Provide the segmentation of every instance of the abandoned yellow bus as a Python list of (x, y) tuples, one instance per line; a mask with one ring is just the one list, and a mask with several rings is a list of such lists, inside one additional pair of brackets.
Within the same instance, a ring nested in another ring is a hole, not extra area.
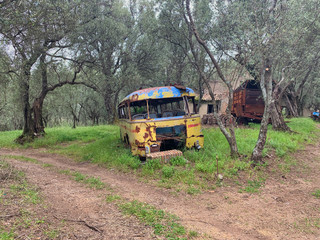
[(193, 90), (179, 85), (169, 86), (150, 88), (139, 90), (132, 93), (125, 97), (118, 106), (118, 110), (121, 140), (130, 146), (133, 155), (137, 155), (143, 158), (154, 158), (160, 155), (165, 156), (166, 152), (170, 152), (171, 156), (175, 149), (179, 147), (185, 147), (190, 148), (194, 147), (197, 149), (203, 148), (204, 142), (204, 138), (201, 132), (201, 122), (199, 114), (196, 113), (195, 98), (195, 94)]

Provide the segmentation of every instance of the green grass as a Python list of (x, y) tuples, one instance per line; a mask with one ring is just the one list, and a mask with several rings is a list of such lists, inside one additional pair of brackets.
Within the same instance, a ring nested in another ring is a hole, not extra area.
[(101, 189), (105, 188), (106, 186), (99, 178), (91, 177), (83, 174), (79, 172), (73, 172), (72, 175), (73, 176), (75, 181), (84, 183), (85, 184), (89, 186), (90, 188)]
[(10, 187), (11, 191), (15, 194), (19, 194), (24, 200), (25, 201), (33, 204), (37, 204), (41, 202), (42, 200), (40, 196), (39, 197), (39, 192), (34, 188), (36, 187), (31, 186), (24, 180), (20, 183), (16, 184), (12, 184)]
[(313, 192), (312, 193), (313, 196), (319, 199), (320, 197), (320, 189), (318, 189)]
[(12, 240), (14, 239), (14, 235), (13, 233), (4, 231), (0, 229), (0, 240)]
[(250, 193), (255, 193), (259, 192), (260, 187), (262, 187), (265, 181), (265, 179), (261, 178), (257, 180), (256, 179), (252, 180), (248, 180), (247, 182), (247, 186), (244, 186), (246, 187), (240, 189), (239, 192), (241, 193), (245, 192)]
[[(126, 214), (135, 216), (141, 221), (150, 226), (154, 228), (154, 233), (157, 235), (161, 235), (166, 237), (166, 239), (186, 239), (185, 234), (186, 236), (186, 230), (183, 226), (178, 223), (179, 219), (174, 215), (165, 212), (165, 211), (157, 209), (150, 205), (136, 201), (132, 201), (130, 202), (120, 203), (119, 206), (122, 211)], [(192, 234), (195, 235), (194, 231)]]
[[(184, 150), (184, 157), (176, 157), (172, 159), (169, 164), (165, 164), (157, 160), (150, 160), (145, 165), (141, 165), (138, 157), (132, 156), (130, 150), (124, 146), (119, 137), (119, 127), (111, 125), (88, 127), (79, 127), (75, 129), (64, 127), (46, 129), (46, 133), (45, 137), (37, 139), (32, 143), (21, 146), (12, 142), (21, 132), (17, 131), (7, 132), (0, 132), (0, 147), (41, 148), (46, 147), (48, 151), (66, 155), (73, 158), (78, 161), (86, 161), (99, 164), (108, 168), (117, 169), (124, 172), (133, 172), (143, 179), (157, 180), (159, 186), (181, 190), (192, 193), (207, 189), (214, 187), (217, 182), (217, 169), (224, 177), (224, 179), (237, 178), (239, 172), (252, 170), (250, 156), (257, 140), (260, 124), (250, 124), (245, 128), (236, 128), (236, 135), (239, 152), (242, 157), (238, 159), (231, 158), (229, 154), (229, 147), (225, 138), (218, 128), (204, 129), (205, 145), (203, 149), (199, 151), (193, 150)], [(277, 132), (272, 130), (272, 125), (269, 126), (267, 141), (263, 154), (275, 156), (278, 160), (278, 169), (283, 172), (287, 172), (298, 163), (296, 160), (289, 155), (302, 148), (306, 143), (312, 143), (316, 136), (317, 132), (316, 123), (310, 119), (304, 118), (297, 118), (295, 119), (290, 119), (288, 125), (294, 131), (291, 133)], [(21, 159), (21, 160), (32, 161), (32, 159)]]
[(5, 158), (14, 159), (21, 161), (28, 162), (30, 162), (34, 163), (39, 164), (39, 161), (35, 159), (23, 156), (8, 155), (4, 155), (1, 157)]
[(121, 197), (118, 195), (109, 194), (108, 196), (107, 194), (106, 201), (110, 203), (113, 202), (120, 200), (121, 200)]
[(153, 228), (154, 234), (160, 236), (165, 237), (165, 239), (179, 240), (186, 239), (191, 239), (196, 237), (200, 234), (194, 231), (187, 231), (179, 222), (179, 218), (172, 214), (165, 212), (164, 210), (158, 209), (151, 205), (134, 200), (135, 201), (128, 201), (118, 195), (108, 194), (106, 197), (106, 201), (109, 203), (114, 203), (124, 214), (137, 217), (139, 221)]

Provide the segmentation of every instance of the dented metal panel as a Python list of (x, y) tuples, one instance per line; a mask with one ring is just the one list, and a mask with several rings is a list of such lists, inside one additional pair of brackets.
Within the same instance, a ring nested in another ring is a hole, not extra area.
[[(144, 109), (139, 109), (139, 105), (141, 102), (141, 106), (147, 107), (147, 112), (140, 112), (134, 115), (141, 118), (134, 120), (131, 115), (127, 119), (123, 118), (119, 120), (121, 138), (130, 146), (132, 154), (144, 157), (151, 153), (162, 151), (165, 145), (178, 142), (182, 143), (188, 148), (196, 147), (201, 149), (204, 145), (204, 139), (201, 133), (201, 123), (199, 114), (191, 112), (187, 105), (188, 101), (187, 97), (194, 97), (194, 92), (189, 88), (184, 88), (181, 86), (178, 88), (170, 86), (168, 87), (162, 87), (145, 89), (134, 92), (130, 94), (119, 104), (119, 108), (128, 108), (128, 111), (135, 110), (144, 111)], [(179, 102), (179, 104), (184, 104), (184, 107), (181, 106), (177, 111), (165, 111), (162, 105), (172, 105)], [(156, 99), (151, 103), (153, 108), (160, 111), (156, 113), (150, 113), (150, 104), (148, 104), (149, 99)], [(155, 106), (159, 99), (160, 106)], [(180, 102), (179, 98), (184, 99)], [(145, 105), (144, 100), (147, 101)], [(163, 99), (166, 99), (164, 103)]]
[[(128, 142), (131, 148), (132, 155), (146, 156), (145, 148), (152, 149), (152, 145), (156, 144), (157, 146), (161, 146), (161, 141), (171, 139), (175, 139), (185, 141), (185, 147), (190, 148), (194, 147), (198, 144), (202, 149), (204, 145), (204, 139), (201, 133), (201, 128), (200, 115), (190, 117), (164, 121), (160, 120), (148, 120), (144, 122), (125, 121), (120, 121), (121, 134), (122, 140), (128, 139)], [(184, 125), (186, 132), (179, 135), (170, 136), (166, 136), (162, 134), (157, 135), (157, 128), (161, 129)]]

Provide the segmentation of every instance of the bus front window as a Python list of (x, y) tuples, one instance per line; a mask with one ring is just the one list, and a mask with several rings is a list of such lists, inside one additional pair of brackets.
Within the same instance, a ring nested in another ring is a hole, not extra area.
[(132, 120), (147, 119), (148, 116), (147, 111), (147, 105), (146, 101), (137, 101), (135, 102), (131, 102), (130, 104), (130, 108), (131, 118)]
[(178, 116), (183, 116), (187, 113), (185, 105), (182, 97), (178, 98), (174, 98), (158, 99), (153, 99), (149, 101), (149, 110), (150, 118), (168, 118)]

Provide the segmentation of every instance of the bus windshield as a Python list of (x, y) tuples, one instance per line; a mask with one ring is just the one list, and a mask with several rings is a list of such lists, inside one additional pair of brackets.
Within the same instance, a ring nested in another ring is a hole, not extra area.
[(152, 118), (150, 119), (159, 118), (167, 118), (183, 116), (195, 113), (194, 102), (194, 97), (176, 97), (174, 98), (152, 99), (133, 102), (130, 103), (130, 111), (132, 120), (145, 119)]

